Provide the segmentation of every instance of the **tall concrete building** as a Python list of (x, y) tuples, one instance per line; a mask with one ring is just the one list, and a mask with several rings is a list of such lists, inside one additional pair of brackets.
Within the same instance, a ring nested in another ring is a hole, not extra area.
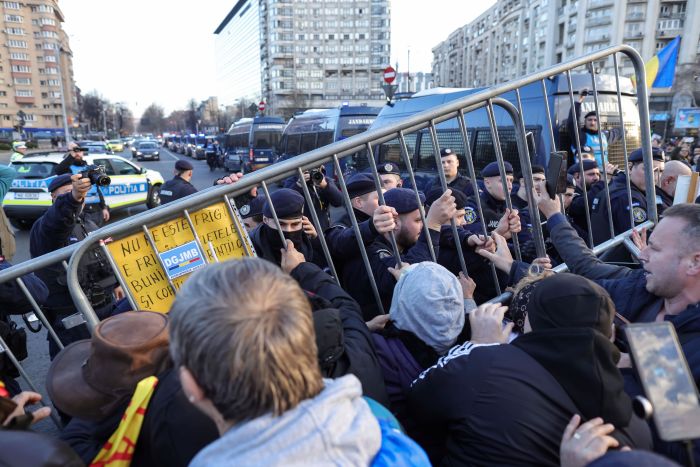
[(331, 2), (318, 0), (293, 1), (289, 0), (239, 0), (215, 31), (217, 74), (220, 101), (226, 106), (242, 99), (253, 102), (266, 101), (268, 115), (289, 115), (302, 109), (335, 107), (345, 104), (383, 105), (382, 71), (390, 62), (390, 0), (340, 0)]
[[(639, 51), (645, 61), (649, 59), (678, 35), (682, 37), (673, 89), (653, 89), (650, 98), (652, 117), (660, 121), (672, 119), (678, 106), (689, 107), (700, 101), (700, 0), (499, 0), (495, 4), (473, 21), (451, 33), (447, 39), (433, 48), (433, 73), (436, 86), (477, 87), (504, 82), (561, 62), (616, 44), (627, 44)], [(620, 57), (619, 68), (621, 76), (632, 76), (634, 71), (627, 57)], [(602, 73), (615, 73), (611, 58), (597, 63), (596, 70)]]
[(72, 57), (67, 35), (60, 24), (65, 20), (56, 0), (32, 0), (28, 2), (4, 1), (0, 3), (2, 9), (4, 49), (0, 54), (0, 139), (11, 140), (13, 127), (19, 123), (19, 114), (23, 112), (24, 131), (29, 137), (46, 138), (63, 133), (64, 124), (61, 101), (65, 103), (69, 126), (73, 121), (77, 107), (75, 87), (73, 76)]

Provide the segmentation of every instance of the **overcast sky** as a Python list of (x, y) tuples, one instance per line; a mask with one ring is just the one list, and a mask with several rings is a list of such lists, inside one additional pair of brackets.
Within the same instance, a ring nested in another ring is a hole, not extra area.
[[(205, 0), (199, 2), (164, 0), (123, 0), (116, 2), (73, 0), (60, 0), (59, 5), (65, 17), (64, 27), (68, 34), (73, 55), (74, 77), (83, 94), (95, 90), (112, 102), (125, 102), (138, 117), (148, 105), (154, 102), (164, 107), (167, 112), (185, 107), (190, 98), (202, 100), (215, 93), (214, 31), (237, 1)], [(496, 1), (492, 0), (396, 0), (392, 2), (392, 66), (399, 62), (400, 71), (406, 71), (408, 50), (410, 49), (410, 72), (429, 71), (432, 58), (431, 48), (446, 38), (453, 30), (475, 18)]]

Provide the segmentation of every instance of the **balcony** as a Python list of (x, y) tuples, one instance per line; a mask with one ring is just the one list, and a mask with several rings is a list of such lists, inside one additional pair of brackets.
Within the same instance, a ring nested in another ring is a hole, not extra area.
[(610, 38), (608, 34), (604, 34), (599, 36), (587, 37), (585, 41), (587, 42), (585, 43), (592, 43), (607, 42), (611, 39)]
[(629, 21), (643, 21), (645, 18), (645, 13), (643, 12), (628, 12), (626, 16), (626, 20)]
[(19, 104), (34, 104), (35, 102), (35, 97), (31, 96), (26, 97), (22, 96), (15, 96), (15, 102)]
[(625, 31), (623, 35), (623, 39), (625, 40), (636, 39), (643, 37), (643, 32), (641, 31)]
[(586, 26), (591, 26), (589, 27), (595, 26), (606, 25), (611, 23), (611, 17), (609, 16), (602, 16), (604, 17), (588, 18), (586, 21)]

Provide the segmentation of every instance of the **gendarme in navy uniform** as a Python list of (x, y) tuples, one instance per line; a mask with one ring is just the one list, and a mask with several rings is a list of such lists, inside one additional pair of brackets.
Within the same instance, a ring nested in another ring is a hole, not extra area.
[[(459, 174), (459, 159), (457, 154), (451, 148), (445, 148), (440, 151), (441, 160), (447, 183), (447, 187), (453, 191), (458, 190), (462, 191), (468, 197), (474, 193), (470, 179)], [(437, 187), (442, 187), (438, 174), (426, 189), (426, 193)]]
[[(634, 227), (643, 223), (648, 219), (647, 208), (645, 170), (642, 149), (638, 148), (629, 155), (629, 165), (627, 174), (621, 173), (615, 176), (609, 188), (613, 225), (615, 236), (632, 228), (630, 224), (630, 208), (634, 222)], [(607, 211), (606, 193), (603, 189), (591, 200), (591, 221), (595, 245), (610, 239), (610, 230)], [(652, 148), (654, 170), (662, 172), (664, 167), (664, 152), (659, 148)], [(632, 204), (630, 207), (626, 184), (627, 177), (629, 175), (632, 199)]]
[(401, 178), (401, 172), (399, 166), (393, 162), (385, 162), (377, 165), (377, 171), (382, 182), (382, 187), (386, 190), (403, 187), (403, 182)]
[(163, 184), (160, 191), (161, 204), (165, 204), (187, 196), (196, 193), (197, 189), (190, 183), (192, 176), (193, 165), (188, 161), (184, 160), (178, 160), (175, 164), (175, 177)]

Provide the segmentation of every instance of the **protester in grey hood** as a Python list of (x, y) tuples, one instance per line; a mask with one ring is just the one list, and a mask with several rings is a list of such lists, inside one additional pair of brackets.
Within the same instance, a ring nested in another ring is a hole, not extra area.
[(466, 314), (477, 306), (472, 298), (464, 298), (461, 284), (457, 278), (441, 265), (431, 262), (423, 262), (404, 268), (394, 290), (390, 311), (391, 320), (398, 329), (411, 332), (441, 355), (447, 352), (455, 343), (464, 326)]
[(311, 464), (316, 465), (369, 465), (380, 448), (381, 442), (380, 428), (369, 407), (362, 398), (362, 387), (354, 376), (349, 375), (335, 380), (324, 380), (325, 387), (318, 396), (301, 402), (297, 407), (279, 416), (269, 414), (233, 427), (223, 434), (221, 438), (204, 449), (195, 458), (189, 467), (206, 467), (214, 465), (293, 465)]

